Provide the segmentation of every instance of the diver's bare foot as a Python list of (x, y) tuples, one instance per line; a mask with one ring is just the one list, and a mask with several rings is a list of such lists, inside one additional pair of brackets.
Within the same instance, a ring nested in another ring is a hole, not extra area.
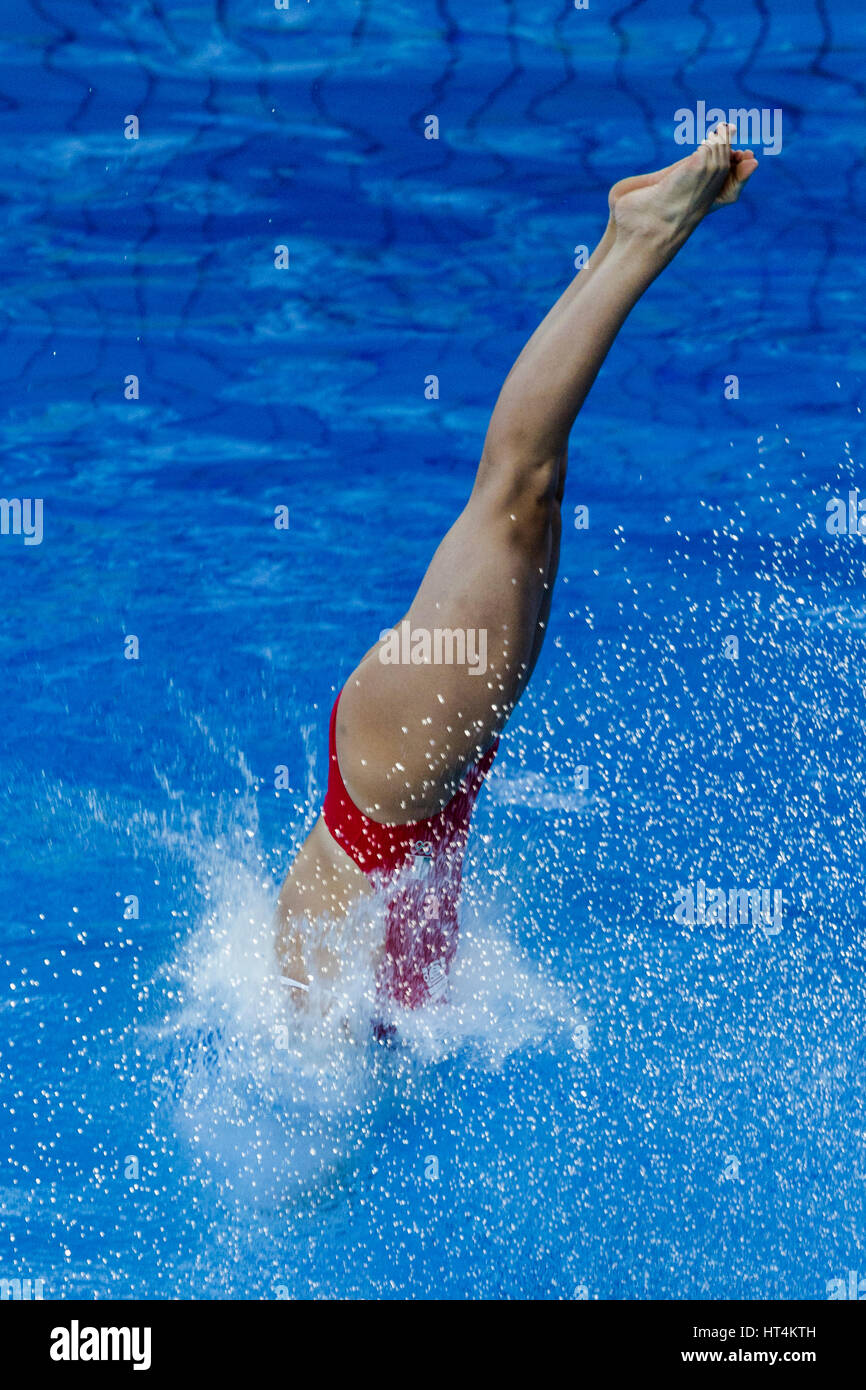
[(685, 241), (704, 216), (712, 210), (735, 202), (758, 163), (751, 151), (731, 151), (730, 140), (735, 127), (721, 122), (695, 152), (665, 169), (623, 180), (613, 186), (609, 196), (611, 223), (616, 236), (650, 235), (669, 242), (674, 249)]
[(608, 198), (611, 220), (615, 220), (614, 215), (615, 205), (622, 196), (639, 188), (655, 185), (682, 161), (678, 161), (657, 171), (626, 177), (620, 180), (612, 186)]
[(616, 238), (615, 204), (626, 193), (658, 182), (675, 166), (671, 165), (657, 171), (625, 177), (613, 185), (609, 193), (609, 220), (603, 236), (593, 253), (586, 269), (597, 268), (613, 244)]

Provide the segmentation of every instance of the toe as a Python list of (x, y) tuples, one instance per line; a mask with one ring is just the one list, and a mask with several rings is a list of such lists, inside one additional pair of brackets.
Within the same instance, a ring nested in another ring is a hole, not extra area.
[(727, 122), (719, 122), (708, 134), (704, 142), (709, 151), (709, 165), (714, 173), (722, 172), (729, 167), (730, 159), (730, 141), (732, 128)]

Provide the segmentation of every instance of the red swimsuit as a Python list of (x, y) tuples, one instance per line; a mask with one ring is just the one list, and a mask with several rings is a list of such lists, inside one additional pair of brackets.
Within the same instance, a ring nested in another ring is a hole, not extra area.
[(375, 822), (361, 812), (352, 801), (343, 783), (336, 752), (336, 721), (339, 695), (331, 713), (329, 736), (329, 776), (323, 811), (324, 821), (331, 835), (369, 878), (394, 884), (387, 906), (386, 973), (380, 984), (391, 998), (412, 1009), (445, 993), (447, 972), (457, 948), (457, 911), (463, 858), (473, 806), (497, 750), (499, 739), (465, 775), (456, 793), (441, 811), (429, 818), (402, 825)]

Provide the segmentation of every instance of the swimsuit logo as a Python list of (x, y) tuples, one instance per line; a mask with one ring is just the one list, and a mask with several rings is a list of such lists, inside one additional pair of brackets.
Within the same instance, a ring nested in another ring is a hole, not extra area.
[(443, 997), (447, 989), (446, 961), (441, 959), (433, 962), (421, 970), (431, 1000), (437, 1000)]
[(430, 875), (433, 862), (433, 846), (431, 841), (418, 841), (413, 846), (414, 859), (413, 865), (416, 878), (427, 879)]

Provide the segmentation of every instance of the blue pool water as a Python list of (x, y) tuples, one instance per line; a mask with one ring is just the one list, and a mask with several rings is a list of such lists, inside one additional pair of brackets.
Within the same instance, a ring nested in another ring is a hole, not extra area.
[[(2, 496), (44, 498), (43, 544), (0, 536), (3, 836), (0, 864), (0, 1277), (44, 1278), (46, 1297), (825, 1298), (828, 1280), (865, 1268), (866, 1130), (864, 986), (866, 576), (862, 538), (826, 533), (825, 502), (858, 485), (862, 450), (863, 32), (854, 0), (623, 5), (429, 0), (383, 7), (356, 0), (105, 5), (8, 2), (0, 42)], [(436, 543), (464, 501), (495, 394), (522, 342), (570, 277), (575, 247), (601, 235), (611, 181), (676, 159), (674, 111), (698, 102), (783, 110), (784, 149), (762, 163), (739, 207), (712, 217), (631, 315), (573, 434), (561, 573), (547, 645), (474, 818), (453, 1008), (411, 1020), (394, 1050), (311, 1033), (285, 1041), (268, 940), (275, 893), (324, 790), (326, 711), (353, 662), (403, 610)], [(782, 929), (676, 921), (677, 888), (698, 883), (782, 892)], [(577, 504), (590, 506), (587, 532), (569, 523)], [(440, 140), (424, 140), (427, 115), (439, 116)]]

